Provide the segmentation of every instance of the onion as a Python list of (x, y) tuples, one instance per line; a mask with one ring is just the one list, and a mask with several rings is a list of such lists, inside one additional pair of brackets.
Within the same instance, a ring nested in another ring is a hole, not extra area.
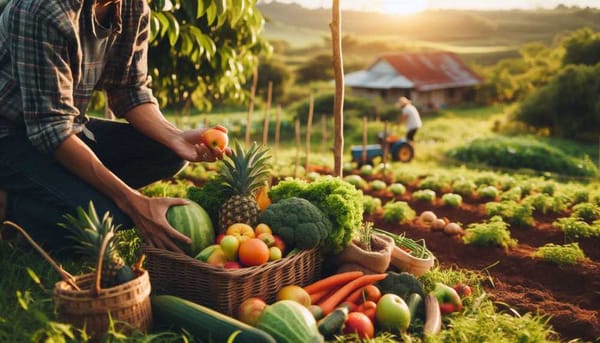
[(452, 223), (448, 223), (444, 228), (444, 233), (449, 235), (453, 235), (462, 234), (463, 231), (461, 227), (457, 223), (451, 222)]
[(437, 218), (431, 222), (431, 228), (436, 231), (440, 231), (445, 229), (446, 223), (443, 219), (439, 218)]
[(433, 221), (437, 219), (437, 217), (435, 213), (431, 211), (425, 211), (421, 213), (420, 217), (421, 221), (422, 221), (427, 224), (431, 224)]

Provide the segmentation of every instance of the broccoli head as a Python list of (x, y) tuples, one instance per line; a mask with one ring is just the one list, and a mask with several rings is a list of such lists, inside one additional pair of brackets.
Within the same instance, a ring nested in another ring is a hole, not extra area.
[(270, 205), (260, 216), (260, 222), (264, 223), (270, 226), (274, 234), (279, 235), (285, 243), (300, 249), (309, 249), (321, 245), (328, 236), (332, 229), (331, 221), (314, 205), (305, 199), (296, 197), (291, 197), (279, 201)]
[(424, 297), (424, 291), (423, 284), (413, 275), (407, 272), (395, 273), (397, 272), (387, 272), (388, 276), (384, 279), (378, 282), (377, 285), (382, 294), (391, 293), (398, 295), (406, 301), (411, 293), (416, 293), (422, 297)]

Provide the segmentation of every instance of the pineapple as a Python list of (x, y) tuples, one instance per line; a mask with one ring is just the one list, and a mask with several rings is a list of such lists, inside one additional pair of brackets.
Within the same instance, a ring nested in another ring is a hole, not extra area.
[(270, 158), (269, 150), (265, 147), (254, 142), (246, 151), (237, 140), (230, 156), (225, 158), (220, 166), (219, 173), (219, 180), (228, 190), (232, 195), (229, 199), (224, 202), (219, 211), (219, 228), (221, 232), (225, 232), (229, 226), (235, 223), (244, 223), (253, 227), (257, 224), (260, 210), (255, 198), (255, 192), (266, 184), (271, 175), (270, 165), (268, 161)]
[(118, 250), (120, 242), (119, 235), (115, 235), (118, 228), (113, 225), (111, 217), (107, 211), (100, 221), (92, 202), (90, 202), (88, 212), (81, 208), (77, 208), (77, 217), (68, 214), (64, 215), (66, 223), (59, 223), (60, 226), (69, 230), (72, 235), (68, 237), (76, 242), (75, 250), (79, 253), (90, 258), (90, 262), (96, 264), (98, 260), (103, 241), (107, 234), (111, 233), (115, 234), (110, 238), (105, 251), (103, 259), (101, 275), (101, 288), (107, 288), (112, 287), (128, 281), (134, 278), (133, 270), (126, 265)]

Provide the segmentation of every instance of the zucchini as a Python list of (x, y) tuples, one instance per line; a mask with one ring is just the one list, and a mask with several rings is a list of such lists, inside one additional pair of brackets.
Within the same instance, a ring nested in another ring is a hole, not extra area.
[(434, 294), (430, 293), (425, 297), (424, 303), (425, 305), (425, 323), (423, 328), (425, 337), (437, 335), (441, 330), (441, 322), (442, 322), (440, 309), (439, 304), (437, 297)]
[(326, 338), (331, 338), (336, 334), (340, 333), (346, 320), (348, 317), (349, 310), (347, 305), (343, 305), (338, 307), (318, 322), (318, 329), (321, 334)]
[(151, 296), (152, 309), (155, 321), (171, 327), (182, 328), (189, 332), (195, 337), (217, 342), (227, 342), (232, 335), (235, 335), (235, 342), (243, 342), (252, 343), (256, 342), (275, 343), (275, 339), (267, 333), (242, 322), (206, 307), (178, 297), (169, 295), (159, 295), (157, 296)]
[(421, 311), (421, 307), (423, 304), (423, 298), (417, 293), (411, 293), (408, 297), (407, 301), (406, 302), (410, 312), (411, 323), (414, 323), (418, 316), (422, 313)]

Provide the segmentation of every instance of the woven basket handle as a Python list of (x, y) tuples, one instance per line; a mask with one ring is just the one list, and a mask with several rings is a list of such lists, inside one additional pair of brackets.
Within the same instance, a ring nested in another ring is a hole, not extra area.
[(37, 251), (42, 255), (61, 276), (64, 281), (76, 290), (80, 292), (80, 288), (77, 285), (74, 278), (71, 274), (66, 271), (53, 260), (30, 236), (24, 229), (15, 223), (8, 221), (4, 221), (3, 224), (11, 226), (18, 230)]
[(114, 236), (114, 232), (110, 231), (109, 231), (104, 238), (102, 243), (100, 252), (98, 257), (98, 261), (96, 270), (96, 274), (95, 289), (96, 295), (100, 294), (101, 288), (101, 277), (103, 261), (106, 249), (109, 243), (111, 238)]

